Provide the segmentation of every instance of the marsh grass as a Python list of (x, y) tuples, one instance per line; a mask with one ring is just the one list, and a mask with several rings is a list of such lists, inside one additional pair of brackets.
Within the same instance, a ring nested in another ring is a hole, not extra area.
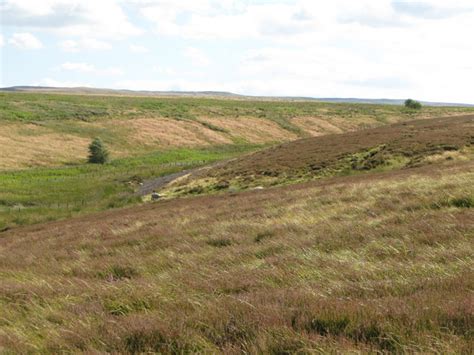
[(132, 158), (117, 159), (101, 166), (90, 164), (80, 164), (59, 168), (41, 168), (4, 172), (0, 172), (0, 229), (21, 225), (38, 223), (106, 209), (117, 208), (135, 204), (141, 202), (141, 198), (135, 194), (140, 182), (144, 180), (200, 166), (255, 150), (259, 146), (251, 145), (237, 145), (233, 146), (218, 146), (207, 149), (179, 149), (156, 152), (141, 156)]

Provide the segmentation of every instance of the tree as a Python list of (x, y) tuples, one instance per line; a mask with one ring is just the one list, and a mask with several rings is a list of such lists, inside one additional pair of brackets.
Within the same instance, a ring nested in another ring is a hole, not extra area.
[(88, 162), (91, 163), (99, 164), (103, 164), (107, 162), (109, 158), (109, 153), (105, 146), (100, 138), (95, 138), (91, 143), (89, 146), (89, 151)]
[(422, 106), (420, 102), (412, 99), (406, 99), (404, 105), (405, 103), (405, 107), (413, 109), (421, 109)]

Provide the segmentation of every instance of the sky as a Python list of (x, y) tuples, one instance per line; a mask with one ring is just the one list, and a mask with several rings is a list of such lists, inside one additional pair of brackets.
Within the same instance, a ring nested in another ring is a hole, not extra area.
[(474, 103), (474, 44), (474, 0), (431, 0), (423, 1), (369, 0), (52, 0), (0, 0), (0, 86), (31, 85), (70, 87), (84, 86), (102, 88), (144, 90), (223, 91), (249, 95), (289, 96), (415, 99), (433, 101)]

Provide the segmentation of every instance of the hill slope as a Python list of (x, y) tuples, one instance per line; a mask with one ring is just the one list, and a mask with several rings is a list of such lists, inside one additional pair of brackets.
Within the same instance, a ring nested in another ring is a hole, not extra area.
[(456, 115), (473, 112), (474, 108), (460, 107), (427, 107), (419, 111), (391, 105), (343, 104), (316, 102), (305, 102), (226, 99), (222, 98), (164, 97), (36, 93), (0, 92), (0, 143), (2, 150), (0, 157), (0, 170), (7, 170), (43, 166), (57, 166), (84, 162), (87, 155), (87, 146), (94, 137), (100, 136), (110, 149), (113, 157), (138, 156), (159, 150), (167, 150), (186, 147), (191, 148), (213, 147), (220, 145), (265, 145), (284, 142), (306, 137), (345, 132), (413, 119)]
[(413, 121), (347, 133), (302, 139), (255, 152), (212, 167), (202, 169), (188, 176), (172, 183), (165, 191), (172, 194), (197, 193), (222, 190), (230, 188), (241, 189), (258, 186), (268, 186), (291, 183), (337, 175), (346, 175), (370, 171), (389, 170), (428, 164), (434, 159), (462, 159), (466, 155), (471, 154), (474, 143), (474, 114), (469, 116), (449, 117)]
[[(415, 134), (428, 139), (452, 140), (450, 144), (466, 144), (465, 151), (448, 151), (452, 159), (443, 154), (425, 156), (430, 159), (409, 169), (377, 171), (347, 176), (334, 176), (309, 182), (254, 191), (177, 199), (11, 230), (0, 234), (0, 315), (0, 349), (13, 352), (147, 352), (180, 353), (186, 352), (269, 353), (357, 351), (469, 353), (473, 351), (474, 312), (472, 307), (474, 215), (474, 159), (466, 141), (472, 133), (472, 117), (447, 121), (453, 134), (444, 134), (444, 120), (414, 122)], [(394, 126), (386, 129), (348, 135), (335, 135), (327, 142), (341, 149), (347, 145), (365, 148), (371, 132), (378, 139), (383, 136), (388, 148), (423, 152), (431, 145), (423, 139), (419, 151), (409, 127)], [(260, 165), (293, 151), (292, 166), (283, 165), (278, 170), (290, 176), (293, 169), (307, 166), (308, 158), (298, 149), (301, 141), (238, 160), (235, 171), (242, 172), (252, 160)], [(225, 165), (214, 171), (230, 174)], [(303, 145), (309, 148), (313, 139)]]

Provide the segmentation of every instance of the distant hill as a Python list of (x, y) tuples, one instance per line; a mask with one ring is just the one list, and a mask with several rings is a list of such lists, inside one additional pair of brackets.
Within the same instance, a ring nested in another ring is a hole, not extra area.
[[(357, 103), (378, 104), (401, 105), (403, 105), (405, 100), (397, 99), (371, 99), (349, 98), (318, 98), (317, 100), (329, 102), (340, 103)], [(420, 101), (423, 105), (430, 106), (465, 106), (474, 107), (474, 104), (456, 103), (438, 102)]]
[(133, 90), (121, 89), (92, 88), (86, 87), (75, 87), (71, 88), (65, 87), (55, 87), (33, 86), (14, 86), (12, 87), (0, 88), (0, 91), (19, 92), (42, 92), (49, 93), (53, 92), (62, 93), (90, 94), (105, 95), (122, 95), (145, 96), (196, 96), (200, 97), (204, 96), (217, 97), (230, 97), (232, 96), (238, 97), (242, 96), (228, 92), (210, 91), (153, 91), (141, 90), (137, 91)]
[[(116, 89), (80, 87), (69, 88), (63, 87), (29, 86), (14, 86), (12, 87), (0, 88), (0, 91), (19, 92), (47, 92), (84, 94), (107, 95), (155, 96), (174, 96), (197, 97), (220, 97), (240, 99), (284, 100), (293, 101), (315, 101), (339, 103), (383, 104), (394, 105), (402, 105), (405, 101), (401, 99), (389, 99), (383, 98), (379, 99), (365, 98), (332, 98), (330, 97), (324, 98), (289, 96), (256, 96), (242, 95), (229, 92), (217, 91), (159, 91)], [(458, 103), (421, 101), (422, 104), (428, 106), (447, 106), (474, 107), (474, 104)]]

